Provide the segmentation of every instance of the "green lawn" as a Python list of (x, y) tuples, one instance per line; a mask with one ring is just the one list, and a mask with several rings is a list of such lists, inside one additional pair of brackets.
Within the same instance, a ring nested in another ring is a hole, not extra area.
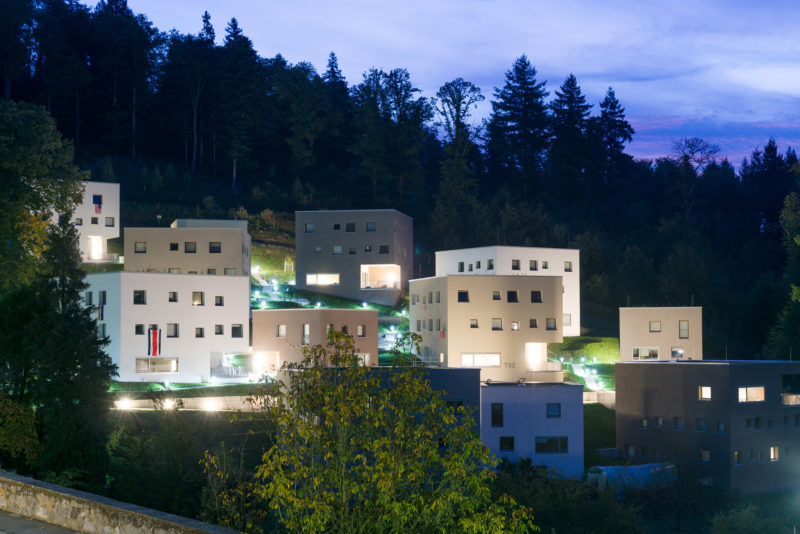
[(613, 458), (600, 455), (595, 450), (599, 448), (616, 448), (615, 421), (615, 411), (601, 404), (584, 404), (584, 457), (585, 469), (595, 465), (626, 465), (626, 460), (619, 458)]
[(115, 398), (124, 397), (135, 400), (152, 398), (154, 394), (158, 394), (168, 391), (173, 392), (176, 397), (187, 398), (218, 396), (244, 396), (254, 394), (262, 384), (257, 383), (247, 384), (223, 384), (217, 385), (189, 383), (170, 383), (168, 389), (163, 383), (149, 382), (113, 382), (109, 390)]

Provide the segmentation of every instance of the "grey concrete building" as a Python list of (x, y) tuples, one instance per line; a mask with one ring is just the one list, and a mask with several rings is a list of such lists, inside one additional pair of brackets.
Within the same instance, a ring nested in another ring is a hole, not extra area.
[(797, 473), (800, 465), (800, 364), (778, 361), (693, 361), (678, 360), (667, 362), (623, 362), (616, 364), (616, 443), (625, 457), (643, 463), (670, 459), (690, 469), (703, 482), (724, 490), (737, 490), (746, 495), (798, 487)]
[(391, 208), (375, 210), (295, 211), (296, 240), (296, 288), (350, 299), (394, 306), (404, 294), (413, 265), (413, 219)]

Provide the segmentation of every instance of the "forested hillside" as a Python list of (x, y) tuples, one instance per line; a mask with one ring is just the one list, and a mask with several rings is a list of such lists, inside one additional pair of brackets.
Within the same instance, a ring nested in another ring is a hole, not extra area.
[[(695, 138), (676, 139), (674, 152), (654, 161), (636, 161), (624, 149), (636, 133), (627, 121), (624, 107), (610, 87), (602, 102), (588, 102), (572, 73), (563, 80), (541, 80), (529, 57), (511, 58), (503, 87), (480, 89), (465, 79), (445, 80), (435, 98), (423, 98), (403, 66), (375, 66), (359, 80), (344, 80), (334, 52), (322, 73), (308, 63), (289, 64), (282, 56), (260, 57), (236, 19), (228, 21), (220, 38), (209, 14), (197, 13), (197, 34), (187, 35), (157, 29), (144, 14), (134, 14), (123, 0), (100, 2), (93, 10), (74, 0), (8, 0), (0, 17), (0, 59), (4, 99), (40, 104), (55, 118), (62, 134), (73, 141), (80, 166), (93, 170), (93, 179), (121, 181), (123, 201), (178, 206), (196, 211), (245, 207), (250, 213), (325, 208), (396, 208), (415, 218), (417, 276), (432, 272), (431, 252), (437, 249), (492, 244), (580, 247), (584, 298), (613, 308), (620, 305), (704, 305), (707, 357), (788, 357), (791, 345), (800, 350), (796, 304), (790, 304), (790, 284), (800, 282), (793, 235), (800, 231), (797, 199), (780, 216), (787, 195), (799, 189), (795, 151), (768, 140), (742, 163), (719, 160), (714, 145)], [(482, 125), (471, 114), (477, 101), (490, 99), (492, 114)]]

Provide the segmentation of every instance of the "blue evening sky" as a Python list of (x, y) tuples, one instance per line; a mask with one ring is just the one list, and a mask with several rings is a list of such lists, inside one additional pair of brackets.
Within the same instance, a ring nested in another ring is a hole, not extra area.
[(261, 56), (270, 58), (279, 53), (292, 63), (309, 61), (322, 73), (330, 50), (335, 52), (349, 84), (356, 84), (368, 68), (406, 68), (424, 96), (433, 96), (443, 83), (461, 76), (481, 88), (486, 100), (476, 112), (475, 122), (489, 115), (492, 89), (503, 85), (505, 72), (519, 55), (526, 53), (552, 94), (569, 73), (574, 73), (589, 102), (596, 106), (609, 86), (613, 87), (637, 133), (628, 151), (637, 157), (656, 157), (670, 154), (674, 141), (682, 137), (701, 137), (720, 146), (722, 155), (738, 166), (742, 158), (774, 136), (782, 150), (800, 145), (800, 2), (789, 0), (759, 2), (735, 0), (654, 1), (630, 0), (547, 0), (405, 0), (401, 1), (369, 0), (129, 0), (130, 9), (147, 15), (159, 29), (193, 33), (200, 31), (202, 11), (209, 10), (220, 43), (228, 20), (235, 16)]

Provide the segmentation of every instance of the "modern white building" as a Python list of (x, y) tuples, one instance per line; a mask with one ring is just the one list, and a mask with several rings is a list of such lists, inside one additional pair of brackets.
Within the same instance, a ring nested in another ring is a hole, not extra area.
[(494, 383), (481, 385), (480, 435), (483, 442), (495, 456), (515, 461), (529, 457), (534, 465), (540, 465), (567, 477), (579, 477), (584, 471), (584, 434), (582, 385), (569, 383)]
[(249, 357), (240, 355), (249, 353), (249, 308), (249, 276), (217, 276), (138, 272), (107, 272), (87, 275), (89, 287), (85, 294), (85, 304), (96, 309), (99, 331), (110, 338), (110, 344), (106, 349), (119, 370), (119, 381), (135, 381), (208, 382), (212, 377), (231, 378), (247, 377), (252, 370)]
[(620, 361), (657, 360), (675, 360), (680, 359), (703, 360), (702, 307), (624, 307), (619, 309), (620, 315)]
[(297, 289), (313, 291), (349, 299), (393, 306), (403, 297), (413, 266), (413, 219), (393, 209), (378, 209), (374, 210), (295, 211), (296, 269), (296, 285)]
[(249, 276), (251, 264), (251, 238), (247, 231), (247, 221), (238, 220), (177, 219), (168, 227), (125, 227), (125, 271), (242, 276)]
[(435, 276), (456, 275), (554, 276), (563, 277), (563, 314), (559, 321), (563, 328), (563, 335), (567, 337), (580, 336), (580, 251), (576, 249), (566, 249), (508, 246), (489, 246), (473, 248), (437, 251), (435, 255)]
[(548, 362), (546, 344), (563, 341), (562, 312), (562, 276), (450, 275), (410, 280), (410, 331), (422, 336), (421, 357), (426, 363), (446, 367), (477, 367), (481, 369), (481, 380), (505, 381), (530, 380), (561, 381), (563, 377), (560, 362)]
[(118, 255), (108, 254), (108, 240), (120, 237), (120, 183), (89, 182), (83, 182), (84, 190), (82, 202), (77, 206), (70, 221), (76, 226), (79, 234), (79, 246), (83, 262), (112, 262), (118, 260)]

